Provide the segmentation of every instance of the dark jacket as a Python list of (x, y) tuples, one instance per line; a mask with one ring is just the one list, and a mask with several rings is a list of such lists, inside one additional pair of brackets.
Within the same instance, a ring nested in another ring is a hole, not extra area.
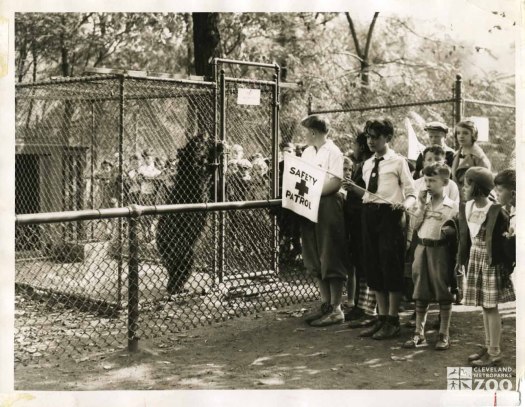
[[(485, 223), (486, 231), (486, 241), (488, 256), (488, 261), (490, 266), (503, 265), (508, 271), (512, 270), (512, 261), (507, 254), (508, 239), (504, 235), (509, 226), (509, 217), (500, 204), (493, 204), (489, 209)], [(458, 235), (459, 241), (457, 257), (457, 263), (466, 267), (468, 266), (470, 252), (471, 242), (465, 211), (465, 203), (460, 203), (458, 218)]]
[[(455, 269), (455, 263), (454, 259), (457, 257), (458, 241), (458, 235), (457, 220), (448, 220), (443, 224), (442, 229), (448, 227), (453, 228), (456, 233), (446, 233), (447, 247), (447, 253), (450, 259), (448, 273), (451, 291), (453, 293), (457, 293), (458, 289), (457, 280)], [(406, 254), (405, 263), (411, 267), (414, 260), (414, 254), (417, 244), (417, 229), (414, 228), (411, 238), (411, 242)]]

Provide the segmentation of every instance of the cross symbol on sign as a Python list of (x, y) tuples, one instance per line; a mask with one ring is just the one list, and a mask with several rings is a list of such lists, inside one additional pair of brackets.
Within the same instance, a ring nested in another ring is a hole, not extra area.
[(298, 195), (300, 195), (301, 197), (305, 197), (303, 196), (308, 193), (309, 189), (306, 185), (306, 182), (303, 178), (300, 182), (296, 183), (295, 187), (298, 191)]

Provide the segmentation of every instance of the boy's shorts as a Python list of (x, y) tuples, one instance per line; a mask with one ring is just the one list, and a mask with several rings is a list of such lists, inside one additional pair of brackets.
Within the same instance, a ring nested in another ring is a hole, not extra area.
[(403, 215), (403, 210), (393, 210), (391, 206), (386, 204), (379, 204), (369, 203), (363, 205), (362, 216), (363, 262), (367, 284), (372, 290), (379, 291), (402, 292), (404, 287), (405, 234), (402, 223)]
[(339, 279), (345, 281), (347, 280), (349, 262), (346, 243), (344, 218), (343, 217), (343, 197), (339, 192), (328, 196), (321, 197), (318, 215), (318, 223), (314, 223), (302, 217), (301, 222), (302, 253), (305, 269), (315, 277), (323, 280), (328, 279)]

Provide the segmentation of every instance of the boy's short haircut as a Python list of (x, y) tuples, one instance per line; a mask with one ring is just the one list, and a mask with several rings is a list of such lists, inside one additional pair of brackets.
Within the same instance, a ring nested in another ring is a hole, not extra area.
[(449, 180), (451, 173), (451, 171), (449, 167), (445, 164), (438, 163), (435, 163), (423, 168), (422, 173), (425, 176), (438, 176), (447, 181)]
[(496, 186), (498, 185), (506, 188), (512, 191), (516, 191), (516, 174), (515, 170), (508, 169), (502, 171), (498, 173), (494, 179), (494, 183)]
[(433, 146), (426, 147), (423, 152), (422, 154), (423, 158), (423, 161), (426, 157), (426, 155), (429, 151), (430, 152), (435, 155), (444, 156), (446, 155), (446, 153), (444, 149), (440, 146), (436, 145), (431, 145)]
[(343, 159), (344, 163), (351, 163), (349, 164), (353, 165), (352, 159), (348, 156), (344, 155), (346, 156), (343, 156)]
[(111, 167), (113, 167), (113, 164), (108, 160), (103, 160), (101, 163), (101, 165), (107, 165)]
[(306, 128), (316, 130), (324, 134), (326, 134), (329, 132), (330, 126), (328, 119), (319, 115), (315, 114), (306, 117), (301, 121), (301, 125)]
[(280, 147), (281, 150), (284, 150), (284, 148), (288, 148), (295, 149), (295, 147), (294, 143), (290, 142), (283, 142)]
[(365, 123), (364, 131), (367, 135), (371, 129), (379, 136), (381, 135), (385, 136), (388, 142), (393, 139), (394, 133), (394, 128), (393, 124), (390, 119), (384, 118), (378, 118), (369, 120)]

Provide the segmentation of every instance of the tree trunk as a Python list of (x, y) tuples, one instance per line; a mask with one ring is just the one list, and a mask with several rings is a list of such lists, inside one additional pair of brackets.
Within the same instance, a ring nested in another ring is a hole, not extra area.
[(212, 58), (219, 56), (220, 35), (218, 27), (219, 21), (219, 17), (218, 13), (192, 13), (193, 27), (193, 39), (194, 53), (195, 69), (196, 75), (202, 75), (208, 77), (212, 77), (212, 66), (210, 63)]

